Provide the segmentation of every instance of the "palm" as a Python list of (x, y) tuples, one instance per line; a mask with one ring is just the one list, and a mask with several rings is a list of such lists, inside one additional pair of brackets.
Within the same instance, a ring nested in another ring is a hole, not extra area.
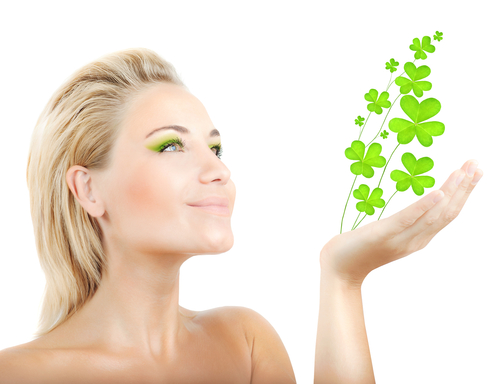
[[(322, 269), (327, 269), (341, 278), (351, 283), (360, 285), (369, 272), (392, 261), (399, 259), (425, 247), (438, 232), (456, 218), (475, 186), (470, 181), (480, 179), (483, 173), (479, 168), (471, 177), (467, 173), (467, 167), (473, 161), (467, 161), (460, 170), (454, 171), (439, 190), (431, 192), (413, 204), (387, 218), (369, 223), (352, 231), (336, 235), (323, 247), (320, 256), (320, 264)], [(466, 174), (458, 187), (455, 181), (462, 172)], [(444, 192), (444, 196), (437, 204), (433, 203), (434, 198)]]

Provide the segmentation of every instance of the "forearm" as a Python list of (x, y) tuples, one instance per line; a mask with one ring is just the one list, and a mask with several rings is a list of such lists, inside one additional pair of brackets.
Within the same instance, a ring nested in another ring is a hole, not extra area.
[(373, 384), (375, 381), (364, 320), (361, 293), (361, 285), (355, 286), (342, 281), (326, 271), (322, 270), (320, 281), (320, 300), (318, 326), (315, 357), (314, 384)]

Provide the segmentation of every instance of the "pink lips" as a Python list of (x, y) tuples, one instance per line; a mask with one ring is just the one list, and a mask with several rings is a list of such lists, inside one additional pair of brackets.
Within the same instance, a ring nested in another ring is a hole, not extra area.
[(228, 199), (224, 197), (215, 196), (211, 196), (202, 200), (192, 203), (191, 203), (187, 205), (196, 206), (223, 206), (228, 207), (229, 203)]
[(211, 196), (204, 199), (187, 205), (205, 210), (204, 211), (219, 215), (228, 216), (230, 215), (229, 204), (229, 199), (223, 197), (215, 196)]

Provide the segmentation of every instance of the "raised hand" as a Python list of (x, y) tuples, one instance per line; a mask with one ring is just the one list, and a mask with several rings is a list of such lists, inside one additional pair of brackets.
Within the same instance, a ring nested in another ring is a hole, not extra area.
[[(429, 193), (413, 204), (389, 217), (368, 224), (351, 231), (336, 235), (323, 247), (320, 256), (321, 269), (332, 273), (342, 280), (355, 285), (360, 285), (368, 273), (377, 268), (388, 263), (406, 256), (425, 247), (436, 234), (458, 216), (473, 189), (483, 174), (482, 169), (476, 169), (478, 162), (474, 160), (469, 160), (458, 170), (454, 171), (440, 189)], [(440, 201), (434, 203), (435, 197), (442, 197)]]

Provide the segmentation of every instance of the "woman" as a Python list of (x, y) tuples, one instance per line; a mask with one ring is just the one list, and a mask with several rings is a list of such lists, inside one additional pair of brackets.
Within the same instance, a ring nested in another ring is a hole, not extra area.
[[(104, 56), (78, 70), (55, 93), (42, 113), (32, 136), (27, 174), (37, 250), (47, 283), (36, 340), (0, 351), (0, 382), (45, 383), (296, 383), (287, 351), (272, 325), (255, 311), (242, 307), (225, 307), (202, 311), (192, 311), (179, 306), (179, 271), (183, 262), (195, 255), (223, 253), (231, 249), (234, 240), (230, 224), (236, 193), (229, 170), (220, 159), (221, 139), (201, 102), (188, 91), (172, 65), (149, 49), (129, 49)], [(320, 256), (321, 274), (320, 308), (316, 349), (315, 382), (374, 382), (361, 304), (361, 283), (371, 270), (424, 247), (437, 232), (455, 218), (474, 187), (471, 183), (483, 174), (480, 170), (465, 175), (469, 160), (441, 187), (395, 215), (334, 237), (323, 248)], [(437, 195), (443, 197), (439, 203), (431, 203)], [(458, 187), (455, 180), (460, 176), (464, 177)]]

